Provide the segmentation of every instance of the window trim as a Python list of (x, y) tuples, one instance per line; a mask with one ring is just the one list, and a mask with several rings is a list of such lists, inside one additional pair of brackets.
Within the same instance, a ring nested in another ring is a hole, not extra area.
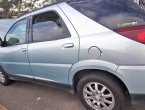
[[(33, 42), (33, 18), (37, 15), (45, 13), (54, 12), (62, 19), (70, 35), (70, 36), (64, 39), (71, 38), (72, 37), (71, 33), (65, 22), (61, 16), (56, 10), (52, 9), (44, 11), (31, 15), (31, 17), (30, 21), (31, 19), (30, 24), (30, 33), (31, 37), (29, 37), (29, 43), (35, 43), (46, 42), (50, 42), (48, 40), (46, 41)], [(63, 39), (59, 39), (57, 40), (62, 40)], [(56, 41), (56, 40), (52, 40), (55, 41)], [(51, 42), (52, 42), (52, 41), (51, 40)]]
[[(28, 17), (21, 19), (15, 22), (10, 28), (7, 32), (5, 36), (4, 37), (4, 43), (3, 47), (8, 47), (15, 46), (19, 45), (28, 44), (28, 40), (29, 42), (28, 38), (28, 34), (29, 30), (28, 32), (29, 28), (28, 30), (29, 24), (28, 25), (29, 18), (28, 20), (29, 16), (28, 15)], [(6, 42), (6, 38), (8, 34), (15, 24), (21, 21), (25, 20), (25, 18), (27, 23), (26, 24), (26, 32), (25, 43), (21, 44), (13, 45), (7, 45)]]

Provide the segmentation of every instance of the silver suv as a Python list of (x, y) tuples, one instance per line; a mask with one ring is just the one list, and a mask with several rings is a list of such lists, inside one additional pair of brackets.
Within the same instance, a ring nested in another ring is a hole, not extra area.
[(65, 2), (57, 3), (30, 13), (19, 18), (13, 25), (7, 33), (3, 41), (0, 41), (1, 46), (0, 51), (0, 82), (4, 85), (9, 84), (10, 80), (19, 80), (28, 81), (40, 84), (63, 88), (73, 93), (78, 93), (81, 100), (86, 107), (90, 110), (124, 110), (127, 98), (128, 96), (133, 104), (141, 103), (145, 103), (145, 30), (145, 12), (143, 8), (130, 0), (72, 0)]

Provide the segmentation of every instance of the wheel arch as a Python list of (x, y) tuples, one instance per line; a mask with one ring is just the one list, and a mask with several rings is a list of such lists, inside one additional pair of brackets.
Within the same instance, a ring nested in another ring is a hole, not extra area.
[(74, 92), (77, 92), (77, 85), (80, 79), (84, 76), (88, 75), (89, 73), (92, 74), (104, 74), (109, 77), (113, 77), (113, 78), (117, 83), (118, 81), (118, 83), (124, 91), (126, 95), (127, 98), (128, 96), (129, 101), (127, 102), (130, 102), (130, 96), (129, 91), (126, 85), (121, 79), (122, 78), (120, 78), (114, 74), (104, 70), (94, 69), (83, 69), (85, 70), (81, 70), (76, 73), (73, 78), (73, 82)]
[(75, 64), (72, 66), (68, 76), (69, 77), (68, 81), (71, 86), (74, 82), (74, 80), (73, 80), (75, 75), (79, 73), (80, 71), (89, 70), (98, 70), (107, 71), (111, 73), (113, 73), (117, 71), (118, 67), (118, 66), (119, 65), (108, 62), (100, 60), (82, 60), (84, 61), (80, 61)]
[(124, 88), (128, 91), (127, 87), (123, 81), (117, 76), (112, 73), (109, 72), (104, 70), (94, 69), (83, 69), (85, 70), (81, 70), (76, 73), (73, 78), (73, 83), (74, 85), (77, 84), (80, 79), (84, 76), (91, 74), (104, 74), (109, 77), (113, 77), (115, 80), (121, 84), (123, 88)]

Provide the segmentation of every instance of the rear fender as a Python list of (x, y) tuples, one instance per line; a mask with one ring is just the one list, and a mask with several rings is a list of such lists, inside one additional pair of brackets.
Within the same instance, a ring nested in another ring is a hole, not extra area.
[(116, 72), (118, 67), (118, 65), (104, 61), (98, 60), (83, 60), (85, 61), (81, 61), (73, 65), (70, 71), (69, 76), (69, 84), (72, 85), (74, 84), (74, 77), (77, 73), (78, 72), (82, 70), (92, 69), (97, 70), (108, 71), (106, 72), (112, 73), (119, 77), (121, 77), (121, 75), (120, 75)]

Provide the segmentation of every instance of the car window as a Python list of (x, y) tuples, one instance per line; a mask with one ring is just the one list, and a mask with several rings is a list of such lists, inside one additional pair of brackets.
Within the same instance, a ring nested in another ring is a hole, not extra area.
[(17, 45), (24, 44), (25, 43), (26, 35), (27, 21), (27, 19), (25, 19), (20, 21), (16, 23), (15, 23), (6, 36), (6, 41), (7, 45)]
[(77, 10), (88, 17), (92, 19), (98, 23), (99, 23), (113, 30), (113, 29), (117, 29), (122, 28), (134, 26), (145, 25), (145, 10), (136, 2), (132, 0), (85, 0), (87, 1), (76, 0), (76, 2), (71, 2), (70, 5)]
[(33, 17), (33, 42), (51, 41), (61, 39), (67, 38), (71, 36), (64, 22), (61, 18), (56, 12), (52, 11), (51, 12), (47, 12), (45, 13), (39, 14)]

